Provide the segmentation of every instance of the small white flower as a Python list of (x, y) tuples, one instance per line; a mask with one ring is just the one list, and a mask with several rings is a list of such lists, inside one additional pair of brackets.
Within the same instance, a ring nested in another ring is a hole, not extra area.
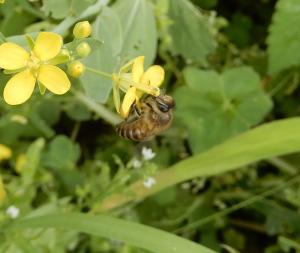
[(132, 160), (132, 164), (133, 168), (137, 169), (141, 167), (142, 166), (142, 162), (139, 160), (135, 158)]
[(143, 185), (147, 188), (151, 188), (155, 183), (156, 185), (156, 179), (152, 177), (151, 177), (147, 178), (147, 179), (143, 181)]
[(142, 150), (142, 155), (145, 161), (146, 160), (150, 160), (154, 158), (156, 154), (153, 152), (151, 148), (143, 147)]
[(19, 215), (20, 213), (20, 209), (13, 205), (9, 207), (8, 207), (6, 211), (6, 214), (10, 216), (12, 219), (16, 219)]

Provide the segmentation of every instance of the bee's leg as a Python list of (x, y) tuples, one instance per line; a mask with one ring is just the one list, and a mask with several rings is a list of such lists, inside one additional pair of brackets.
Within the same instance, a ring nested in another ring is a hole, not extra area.
[(134, 103), (133, 108), (137, 116), (140, 117), (142, 113), (141, 109), (135, 104)]

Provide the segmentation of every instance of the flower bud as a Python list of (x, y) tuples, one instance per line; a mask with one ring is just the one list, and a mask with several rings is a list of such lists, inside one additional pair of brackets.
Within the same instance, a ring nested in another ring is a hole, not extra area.
[(80, 43), (76, 48), (76, 51), (79, 57), (83, 58), (89, 55), (91, 51), (91, 48), (88, 43), (84, 42)]
[(73, 33), (74, 37), (78, 39), (82, 38), (86, 38), (86, 37), (90, 36), (92, 29), (92, 28), (89, 22), (87, 21), (84, 21), (76, 23), (75, 28), (74, 26)]
[(73, 62), (69, 64), (68, 69), (68, 71), (69, 75), (75, 78), (77, 78), (81, 76), (85, 70), (85, 66), (79, 61), (73, 61)]

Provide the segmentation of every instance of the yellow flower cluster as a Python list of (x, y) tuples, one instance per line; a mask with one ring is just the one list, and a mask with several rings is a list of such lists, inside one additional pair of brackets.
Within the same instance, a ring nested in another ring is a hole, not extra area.
[[(64, 94), (70, 89), (71, 85), (68, 77), (64, 71), (55, 65), (61, 63), (58, 59), (63, 56), (65, 49), (62, 50), (63, 40), (61, 36), (52, 32), (40, 32), (34, 42), (28, 35), (30, 48), (29, 52), (17, 44), (10, 42), (6, 42), (0, 45), (0, 68), (4, 69), (6, 73), (15, 75), (8, 81), (4, 89), (3, 95), (6, 102), (11, 105), (18, 105), (27, 101), (33, 93), (37, 82), (42, 95), (47, 89), (53, 93), (60, 95)], [(123, 118), (127, 118), (133, 104), (139, 105), (139, 100), (144, 93), (150, 94), (154, 96), (159, 96), (160, 92), (159, 86), (162, 84), (165, 75), (164, 70), (161, 66), (156, 65), (150, 66), (145, 72), (144, 67), (144, 56), (139, 56), (125, 64), (117, 73), (110, 74), (92, 69), (84, 66), (81, 62), (72, 57), (68, 58), (68, 74), (76, 79), (83, 74), (86, 69), (113, 79), (113, 91), (114, 103), (117, 111)], [(83, 21), (76, 24), (73, 30), (73, 34), (76, 40), (82, 39), (91, 35), (91, 26), (88, 21)], [(76, 48), (77, 57), (85, 57), (90, 53), (91, 49), (87, 42), (82, 42)], [(120, 90), (125, 93), (122, 103), (120, 101)]]

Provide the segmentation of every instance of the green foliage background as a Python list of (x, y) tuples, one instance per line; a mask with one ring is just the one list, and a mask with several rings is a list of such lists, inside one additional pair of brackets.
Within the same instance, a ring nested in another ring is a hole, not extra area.
[[(77, 21), (89, 20), (93, 27), (92, 37), (87, 40), (93, 51), (83, 62), (86, 66), (111, 73), (117, 71), (123, 64), (137, 56), (144, 55), (146, 67), (155, 64), (163, 65), (166, 73), (163, 89), (175, 98), (176, 104), (173, 123), (170, 129), (148, 142), (138, 143), (124, 140), (115, 134), (114, 127), (120, 120), (114, 109), (111, 95), (112, 83), (89, 70), (79, 79), (72, 79), (72, 90), (62, 97), (47, 93), (42, 96), (37, 91), (28, 102), (19, 106), (8, 106), (0, 95), (0, 143), (10, 147), (14, 153), (9, 160), (0, 162), (0, 171), (7, 197), (0, 204), (0, 252), (11, 253), (43, 252), (164, 253), (222, 252), (265, 253), (300, 252), (300, 156), (299, 80), (300, 50), (300, 0), (221, 1), (217, 0), (6, 0), (0, 7), (0, 30), (6, 40), (25, 46), (24, 34), (35, 34), (40, 31), (53, 31), (62, 35), (68, 49), (75, 48), (78, 42), (72, 42), (72, 29)], [(1, 95), (9, 76), (0, 72)], [(148, 160), (143, 153), (146, 147), (152, 149), (156, 157)], [(18, 218), (12, 218), (8, 210), (13, 207), (19, 210)], [(150, 179), (156, 183), (149, 188), (145, 182)]]

